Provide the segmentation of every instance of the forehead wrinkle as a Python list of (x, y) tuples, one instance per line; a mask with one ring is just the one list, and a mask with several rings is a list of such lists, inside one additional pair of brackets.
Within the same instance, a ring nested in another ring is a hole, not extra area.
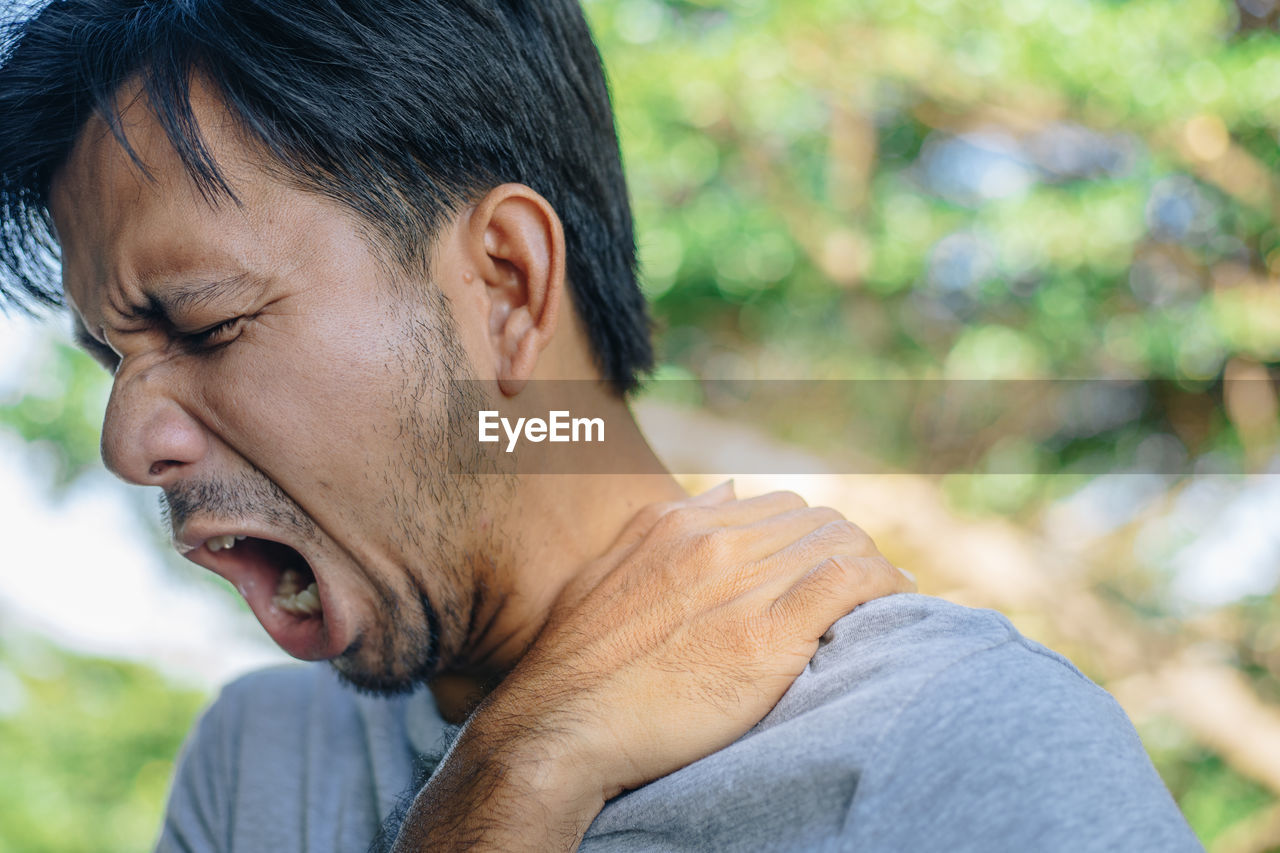
[(173, 284), (160, 285), (155, 283), (148, 287), (148, 298), (168, 316), (185, 309), (200, 307), (221, 296), (241, 294), (258, 284), (258, 279), (246, 272), (241, 272), (229, 276), (217, 278), (185, 278)]
[[(105, 286), (105, 303), (111, 315), (119, 321), (129, 324), (150, 322), (164, 317), (163, 307), (153, 298), (144, 293), (140, 301), (133, 299), (121, 289)], [(105, 322), (109, 322), (110, 317), (101, 317)]]

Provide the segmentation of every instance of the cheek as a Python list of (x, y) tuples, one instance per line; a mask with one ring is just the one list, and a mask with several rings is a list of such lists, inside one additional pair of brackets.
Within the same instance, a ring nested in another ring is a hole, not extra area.
[(285, 335), (278, 329), (261, 328), (228, 346), (217, 362), (207, 391), (211, 408), (218, 412), (218, 422), (225, 425), (225, 439), (254, 464), (280, 480), (280, 485), (323, 482), (348, 487), (367, 478), (369, 467), (385, 456), (402, 428), (396, 402), (406, 397), (401, 367), (390, 354), (352, 343), (351, 337), (337, 337), (322, 326), (309, 335)]

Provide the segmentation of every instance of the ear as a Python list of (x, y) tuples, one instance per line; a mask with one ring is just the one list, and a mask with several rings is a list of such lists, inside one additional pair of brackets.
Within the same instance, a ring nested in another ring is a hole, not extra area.
[(501, 391), (509, 397), (519, 393), (533, 374), (540, 353), (554, 337), (565, 281), (565, 248), (562, 223), (549, 202), (534, 190), (521, 184), (504, 184), (490, 191), (471, 212), (466, 234), (467, 252), (483, 288), (488, 324), (488, 338)]

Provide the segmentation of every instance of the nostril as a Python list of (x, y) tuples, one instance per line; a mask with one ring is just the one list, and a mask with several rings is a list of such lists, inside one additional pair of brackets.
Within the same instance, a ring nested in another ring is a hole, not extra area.
[(149, 470), (150, 475), (154, 477), (159, 476), (171, 467), (180, 465), (181, 463), (175, 460), (162, 460), (152, 464)]
[(200, 421), (191, 415), (156, 382), (144, 381), (150, 374), (136, 372), (123, 378), (117, 377), (105, 415), (102, 434), (102, 454), (108, 468), (126, 481), (141, 485), (165, 485), (163, 480), (174, 477), (200, 461), (208, 450), (209, 437)]

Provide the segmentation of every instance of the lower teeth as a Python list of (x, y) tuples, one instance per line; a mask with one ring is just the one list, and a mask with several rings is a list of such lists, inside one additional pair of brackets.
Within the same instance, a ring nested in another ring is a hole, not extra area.
[(303, 577), (296, 570), (290, 569), (282, 573), (276, 593), (272, 599), (272, 603), (281, 610), (297, 616), (310, 616), (321, 612), (321, 607), (317, 584), (313, 581), (304, 589), (299, 589)]

